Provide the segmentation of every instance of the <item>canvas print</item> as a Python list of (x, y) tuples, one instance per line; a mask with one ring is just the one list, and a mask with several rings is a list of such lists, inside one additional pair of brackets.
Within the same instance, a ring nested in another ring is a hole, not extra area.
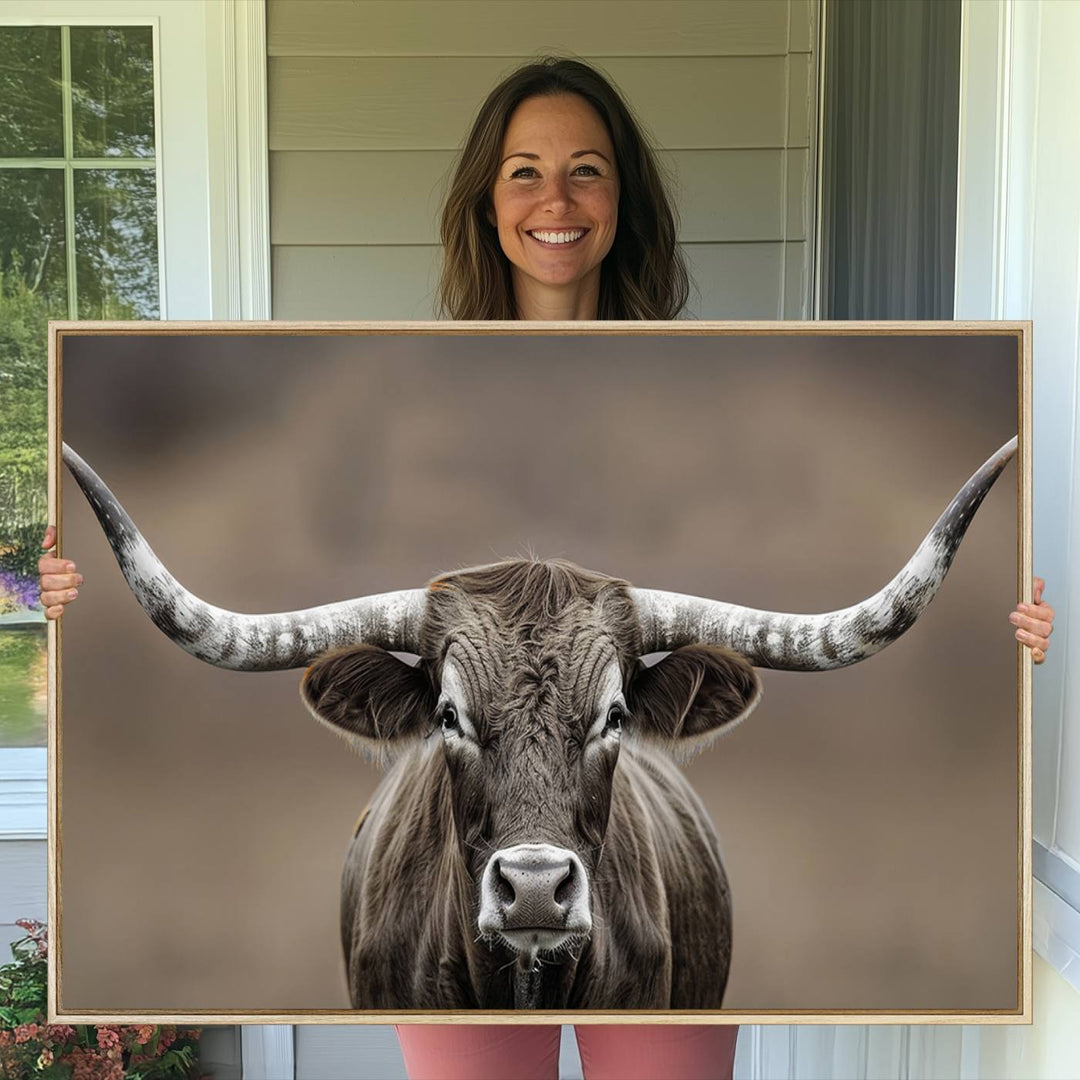
[[(1020, 335), (661, 332), (650, 334), (279, 333), (165, 333), (63, 334), (63, 544), (88, 581), (62, 625), (60, 1010), (383, 1012), (743, 1013), (1014, 1012), (1021, 1006), (1018, 654), (1008, 623), (1018, 576)], [(120, 937), (140, 946), (120, 957)]]

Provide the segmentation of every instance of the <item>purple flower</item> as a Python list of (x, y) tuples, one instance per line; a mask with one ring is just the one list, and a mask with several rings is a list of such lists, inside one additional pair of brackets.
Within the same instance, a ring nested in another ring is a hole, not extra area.
[(0, 570), (0, 602), (5, 600), (14, 607), (33, 608), (40, 608), (38, 579), (23, 576), (13, 571)]

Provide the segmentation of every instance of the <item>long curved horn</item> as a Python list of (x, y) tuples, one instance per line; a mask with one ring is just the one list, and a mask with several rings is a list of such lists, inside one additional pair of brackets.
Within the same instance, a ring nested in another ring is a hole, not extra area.
[(160, 561), (106, 485), (72, 448), (63, 444), (63, 458), (87, 498), (101, 524), (123, 574), (140, 605), (163, 632), (193, 656), (218, 667), (250, 671), (280, 670), (306, 666), (327, 650), (349, 644), (370, 643), (395, 651), (416, 652), (425, 600), (425, 589), (411, 589), (373, 595), (293, 612), (262, 614), (240, 614), (209, 605), (184, 588)]
[(905, 632), (933, 599), (948, 570), (966, 530), (987, 492), (1018, 448), (1015, 436), (982, 466), (953, 499), (904, 568), (878, 593), (851, 607), (823, 614), (792, 614), (763, 611), (709, 599), (649, 589), (632, 589), (646, 653), (666, 651), (696, 642), (728, 646), (760, 667), (797, 671), (826, 670), (850, 665), (877, 653)]

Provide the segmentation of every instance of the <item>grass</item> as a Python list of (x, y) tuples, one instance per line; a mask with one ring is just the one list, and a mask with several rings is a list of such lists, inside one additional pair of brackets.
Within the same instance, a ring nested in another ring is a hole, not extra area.
[(46, 627), (40, 626), (0, 629), (0, 747), (44, 746), (46, 742)]

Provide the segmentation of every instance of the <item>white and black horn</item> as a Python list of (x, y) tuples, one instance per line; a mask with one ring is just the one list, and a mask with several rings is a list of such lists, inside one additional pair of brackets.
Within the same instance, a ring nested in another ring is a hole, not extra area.
[[(882, 590), (857, 605), (824, 614), (775, 613), (704, 598), (650, 589), (632, 588), (645, 653), (660, 652), (699, 642), (729, 647), (760, 667), (798, 671), (826, 670), (850, 665), (877, 653), (905, 632), (933, 599), (982, 500), (1018, 448), (1015, 436), (985, 463), (959, 491), (903, 569)], [(219, 667), (255, 671), (303, 667), (331, 648), (367, 642), (394, 651), (416, 652), (425, 608), (426, 589), (409, 589), (368, 596), (288, 613), (240, 614), (207, 604), (184, 588), (162, 564), (105, 484), (66, 443), (63, 458), (87, 497), (104, 530), (124, 576), (142, 607), (162, 631), (195, 657)]]
[(853, 606), (822, 614), (795, 614), (764, 611), (704, 598), (649, 589), (632, 589), (646, 653), (667, 651), (696, 642), (727, 646), (757, 666), (781, 670), (816, 671), (848, 666), (877, 653), (905, 632), (933, 599), (950, 566), (966, 530), (987, 492), (1017, 450), (1015, 436), (987, 461), (959, 491), (903, 569), (881, 591)]
[(215, 666), (236, 670), (263, 671), (305, 667), (331, 648), (368, 642), (390, 650), (413, 652), (417, 647), (426, 591), (417, 588), (367, 596), (293, 612), (258, 614), (240, 614), (209, 605), (182, 586), (160, 561), (106, 485), (72, 449), (64, 444), (62, 457), (88, 499), (108, 539), (124, 577), (142, 607), (161, 630), (190, 654)]

